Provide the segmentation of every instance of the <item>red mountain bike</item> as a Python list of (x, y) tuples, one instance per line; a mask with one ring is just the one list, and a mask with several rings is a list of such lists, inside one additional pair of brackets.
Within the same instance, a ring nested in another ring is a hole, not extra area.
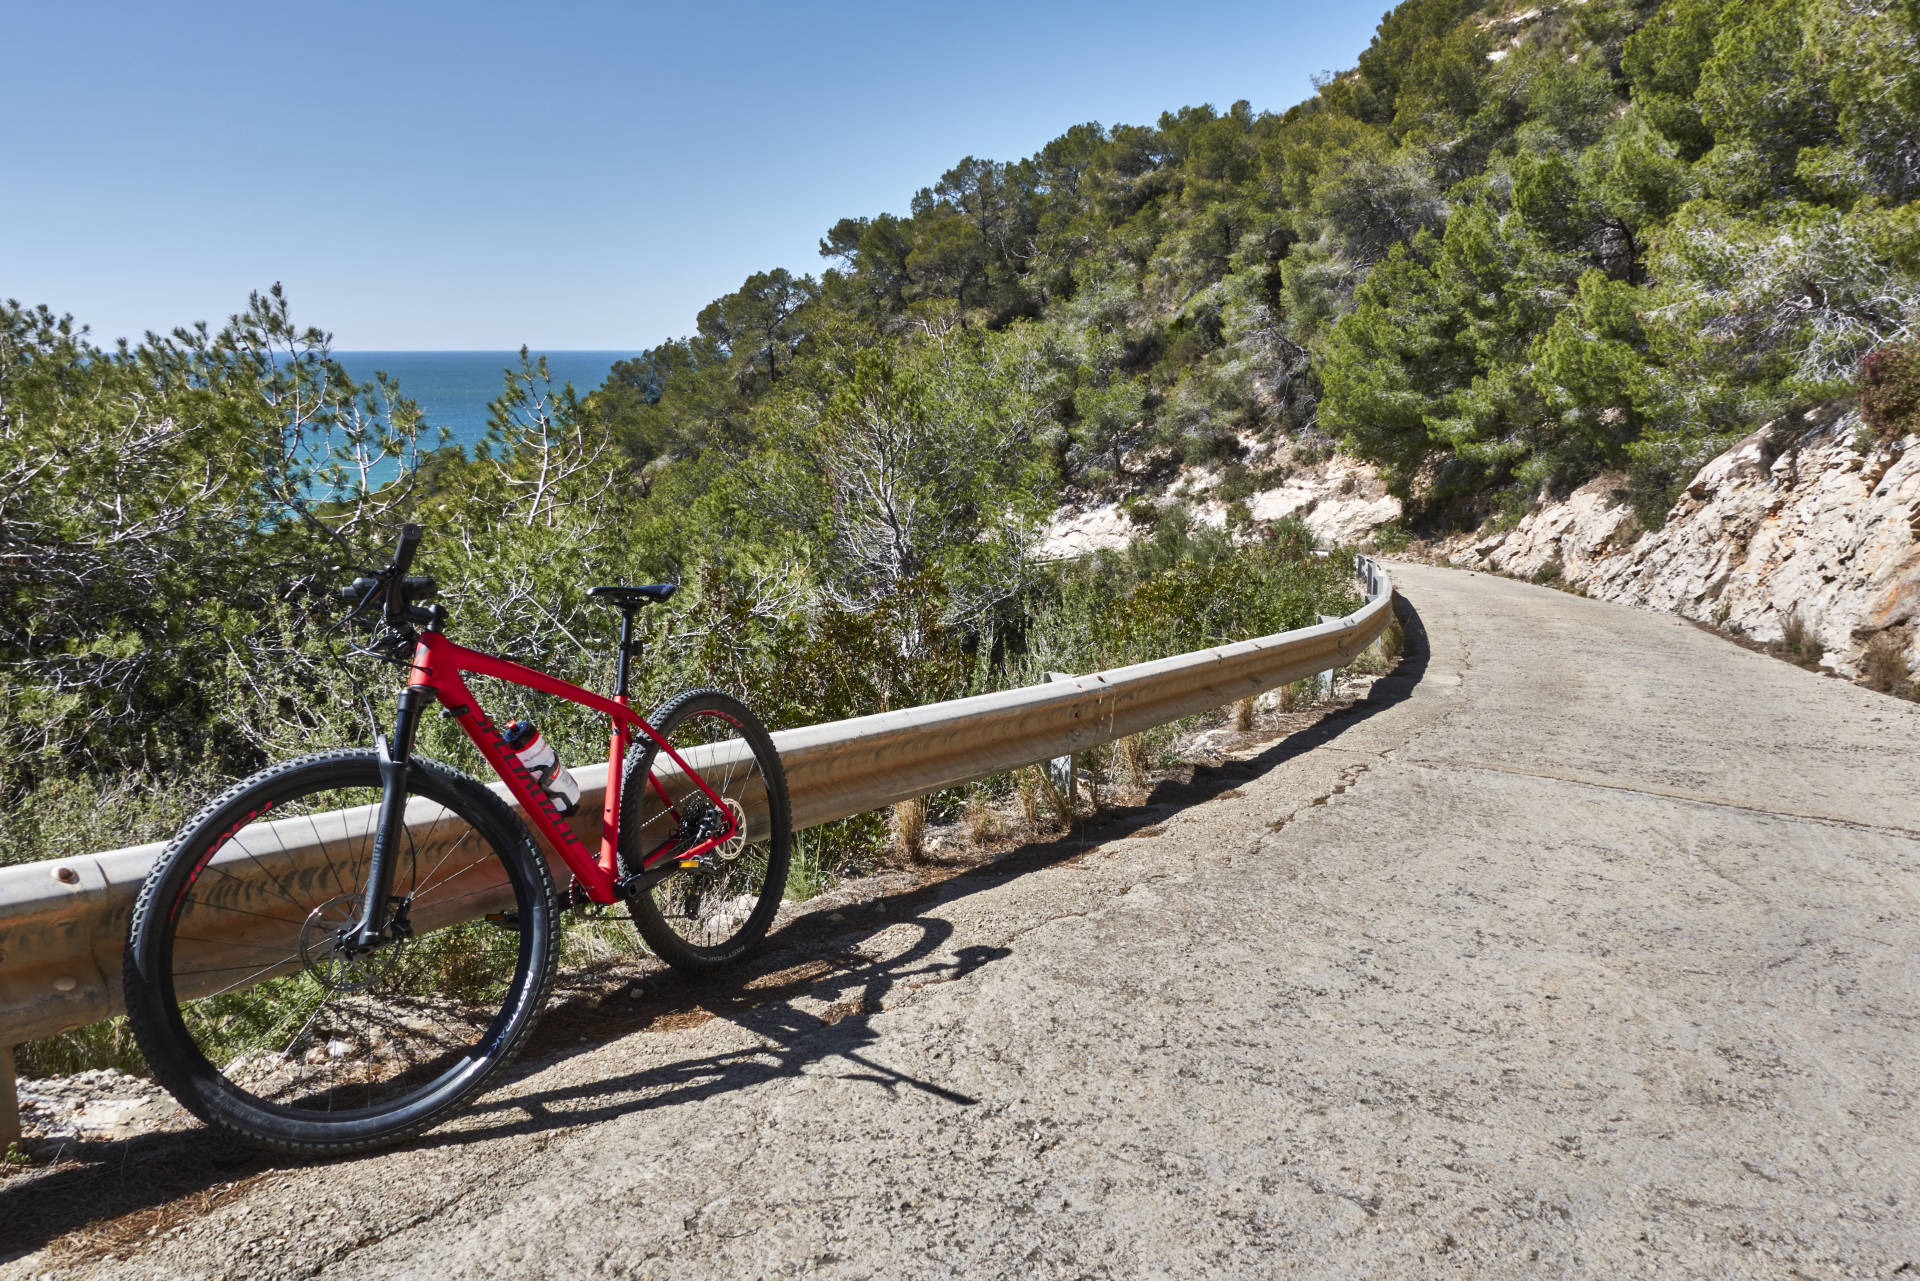
[[(430, 1127), (493, 1080), (528, 1036), (548, 995), (560, 945), (554, 879), (526, 824), (495, 792), (447, 765), (413, 754), (416, 726), (431, 703), (456, 720), (593, 904), (625, 903), (647, 945), (676, 969), (698, 975), (737, 960), (763, 937), (781, 903), (791, 846), (785, 774), (766, 730), (741, 702), (718, 690), (694, 689), (668, 700), (649, 721), (627, 706), (635, 610), (672, 596), (674, 585), (595, 587), (590, 593), (622, 611), (615, 695), (608, 699), (530, 668), (450, 642), (432, 579), (408, 575), (422, 529), (407, 525), (390, 566), (342, 591), (365, 609), (378, 606), (385, 628), (373, 650), (410, 668), (391, 735), (374, 749), (324, 751), (272, 767), (227, 790), (190, 821), (150, 871), (133, 911), (123, 979), (131, 1027), (158, 1080), (190, 1111), (217, 1130), (285, 1153), (336, 1154), (387, 1144)], [(583, 705), (609, 717), (613, 730), (598, 852), (591, 852), (467, 686), (463, 674), (485, 675)]]

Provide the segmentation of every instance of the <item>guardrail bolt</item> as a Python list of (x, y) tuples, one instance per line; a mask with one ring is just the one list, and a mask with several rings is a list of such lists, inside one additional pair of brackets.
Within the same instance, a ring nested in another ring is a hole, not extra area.
[(75, 884), (79, 879), (78, 874), (71, 867), (60, 866), (53, 869), (52, 874), (54, 880), (66, 884)]

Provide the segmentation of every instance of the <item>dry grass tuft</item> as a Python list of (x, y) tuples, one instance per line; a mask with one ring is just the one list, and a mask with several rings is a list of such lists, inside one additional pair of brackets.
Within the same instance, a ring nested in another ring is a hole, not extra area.
[(998, 812), (985, 795), (976, 794), (968, 800), (964, 812), (965, 829), (972, 844), (976, 846), (984, 846), (1004, 836), (1004, 825)]
[(928, 806), (926, 797), (918, 797), (897, 803), (892, 808), (891, 843), (894, 853), (906, 862), (918, 862), (924, 857)]
[(1380, 635), (1358, 655), (1348, 669), (1353, 673), (1378, 676), (1388, 674), (1405, 654), (1405, 630), (1399, 618), (1390, 618)]
[(1881, 632), (1872, 638), (1862, 655), (1862, 679), (1872, 690), (1892, 694), (1909, 680), (1911, 673), (1901, 640), (1895, 633)]
[(1034, 768), (1015, 770), (1014, 781), (1023, 819), (1030, 830), (1039, 830), (1041, 824), (1039, 783)]
[(1139, 733), (1118, 739), (1113, 745), (1113, 758), (1115, 771), (1128, 787), (1136, 789), (1146, 787), (1148, 777), (1147, 754), (1145, 743)]
[(1318, 676), (1309, 676), (1281, 688), (1279, 702), (1279, 711), (1296, 711), (1311, 708), (1320, 701), (1321, 693)]
[(1785, 658), (1809, 666), (1817, 665), (1823, 656), (1825, 648), (1818, 639), (1800, 607), (1796, 605), (1782, 619), (1782, 647)]
[(1377, 643), (1388, 665), (1395, 663), (1405, 655), (1406, 636), (1404, 627), (1399, 618), (1395, 617), (1388, 622)]
[(1254, 698), (1250, 696), (1239, 700), (1233, 706), (1233, 726), (1236, 731), (1249, 733), (1254, 727)]
[(1066, 796), (1055, 783), (1051, 773), (1045, 765), (1032, 767), (1038, 781), (1040, 793), (1060, 825), (1071, 826), (1076, 818)]

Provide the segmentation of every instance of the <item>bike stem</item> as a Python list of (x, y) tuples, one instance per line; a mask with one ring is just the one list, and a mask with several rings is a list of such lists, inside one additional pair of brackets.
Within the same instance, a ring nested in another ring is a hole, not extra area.
[(383, 791), (371, 857), (371, 868), (356, 924), (349, 930), (353, 948), (371, 948), (385, 941), (383, 920), (391, 893), (397, 845), (402, 834), (411, 754), (420, 713), (435, 695), (427, 686), (409, 685), (400, 692), (393, 735), (378, 742)]

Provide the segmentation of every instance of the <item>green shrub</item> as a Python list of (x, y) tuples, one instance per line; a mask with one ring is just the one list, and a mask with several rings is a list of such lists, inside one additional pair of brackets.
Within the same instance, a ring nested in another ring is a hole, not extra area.
[(1920, 429), (1920, 341), (1903, 345), (1876, 348), (1860, 360), (1856, 376), (1856, 389), (1861, 416), (1882, 442), (1890, 442)]
[(1381, 526), (1374, 531), (1371, 538), (1373, 549), (1384, 554), (1393, 554), (1404, 550), (1412, 541), (1412, 534), (1401, 521), (1395, 521)]

